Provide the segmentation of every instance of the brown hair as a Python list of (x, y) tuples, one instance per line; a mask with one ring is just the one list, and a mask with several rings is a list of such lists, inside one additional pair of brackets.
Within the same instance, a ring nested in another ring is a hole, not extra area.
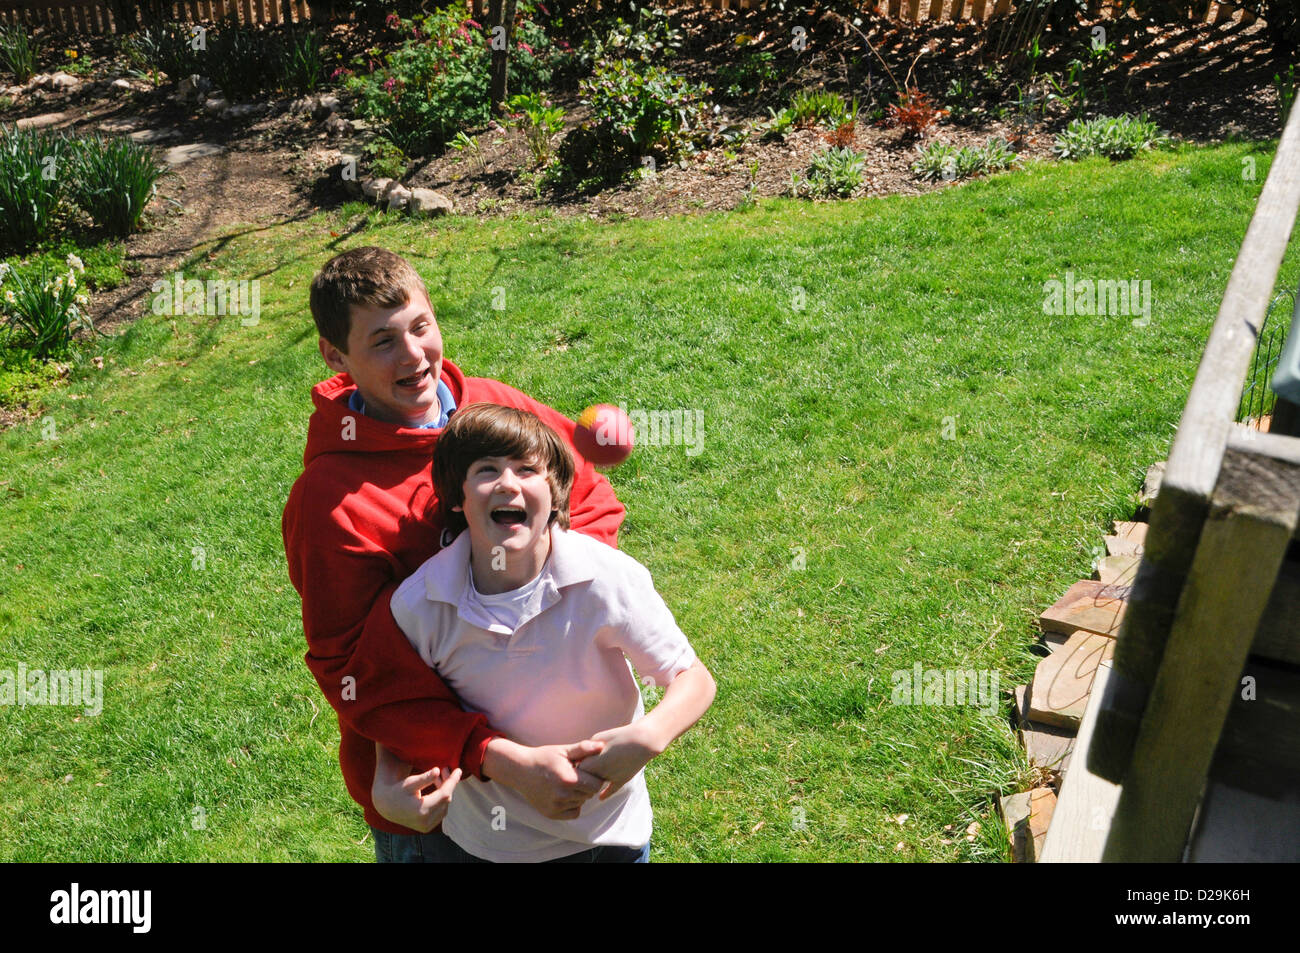
[(428, 300), (427, 290), (421, 277), (404, 258), (386, 249), (375, 246), (365, 246), (340, 253), (329, 260), (313, 278), (310, 288), (310, 308), (320, 336), (345, 354), (351, 325), (351, 309), (352, 305), (392, 308), (408, 304), (418, 291)]
[(464, 505), (463, 487), (472, 463), (485, 457), (534, 458), (544, 464), (552, 498), (551, 519), (567, 530), (570, 525), (570, 495), (575, 475), (575, 461), (563, 439), (554, 429), (530, 412), (479, 401), (457, 410), (439, 437), (433, 455), (433, 478), (445, 527), (454, 537), (467, 527), (463, 512), (454, 512), (452, 507)]

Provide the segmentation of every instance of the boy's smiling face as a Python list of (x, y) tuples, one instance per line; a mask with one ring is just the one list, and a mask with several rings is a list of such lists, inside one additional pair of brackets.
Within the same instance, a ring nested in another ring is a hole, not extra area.
[(347, 353), (342, 352), (323, 338), (319, 342), (322, 355), (331, 369), (348, 373), (359, 388), (368, 416), (399, 425), (420, 425), (436, 418), (439, 408), (436, 392), (441, 370), (444, 344), (430, 304), (425, 294), (414, 293), (406, 305), (392, 308), (352, 306)]
[[(470, 465), (463, 488), (464, 503), (455, 509), (463, 511), (470, 532), (471, 550), (476, 570), (482, 565), (490, 565), (494, 556), (503, 551), (508, 562), (503, 573), (499, 561), (487, 579), (477, 570), (474, 577), (481, 592), (489, 592), (484, 586), (496, 578), (507, 584), (491, 587), (491, 591), (504, 591), (525, 584), (539, 572), (549, 552), (549, 523), (552, 511), (552, 496), (544, 464), (535, 459), (484, 457)], [(528, 575), (516, 580), (521, 570)]]

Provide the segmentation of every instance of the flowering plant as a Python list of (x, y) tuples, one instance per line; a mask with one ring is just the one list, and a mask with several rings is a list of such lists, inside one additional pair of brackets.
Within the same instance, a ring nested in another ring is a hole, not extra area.
[(38, 276), (26, 275), (0, 262), (0, 287), (9, 284), (0, 295), (0, 325), (3, 329), (5, 346), (24, 351), (38, 359), (60, 356), (70, 349), (73, 336), (79, 329), (94, 331), (93, 324), (84, 310), (88, 303), (87, 295), (78, 289), (77, 275), (84, 271), (84, 264), (74, 253), (66, 257), (67, 273), (51, 276), (47, 265)]

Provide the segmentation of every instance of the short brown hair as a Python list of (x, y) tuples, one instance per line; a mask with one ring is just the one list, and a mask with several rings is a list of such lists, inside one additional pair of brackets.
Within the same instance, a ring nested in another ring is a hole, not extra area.
[(386, 249), (375, 246), (365, 246), (340, 253), (329, 260), (314, 277), (310, 287), (310, 308), (320, 336), (346, 355), (351, 323), (351, 307), (355, 305), (391, 308), (408, 304), (418, 290), (429, 301), (427, 290), (421, 277), (404, 258)]
[(544, 464), (552, 498), (551, 519), (567, 530), (570, 525), (570, 496), (576, 470), (575, 461), (563, 439), (554, 429), (530, 412), (479, 401), (455, 411), (438, 440), (433, 455), (433, 478), (445, 527), (454, 537), (467, 527), (463, 512), (454, 512), (453, 507), (464, 504), (463, 487), (470, 468), (475, 461), (488, 457), (535, 459)]

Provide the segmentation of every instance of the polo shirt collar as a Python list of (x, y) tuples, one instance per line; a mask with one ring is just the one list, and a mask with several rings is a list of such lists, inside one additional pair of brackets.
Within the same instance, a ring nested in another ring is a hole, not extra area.
[[(581, 544), (572, 539), (573, 530), (563, 531), (556, 523), (550, 527), (551, 553), (542, 570), (541, 589), (543, 593), (541, 608), (545, 609), (558, 600), (560, 588), (593, 580), (597, 574), (597, 566), (586, 554)], [(466, 603), (470, 581), (470, 533), (465, 529), (442, 552), (449, 554), (435, 562), (425, 577), (426, 597), (431, 601), (445, 602), (460, 607)]]

